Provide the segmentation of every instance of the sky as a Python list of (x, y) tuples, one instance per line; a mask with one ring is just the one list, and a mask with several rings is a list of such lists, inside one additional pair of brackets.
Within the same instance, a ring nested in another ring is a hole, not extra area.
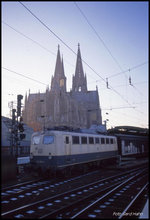
[[(10, 117), (10, 104), (13, 100), (13, 108), (16, 108), (17, 94), (25, 95), (31, 93), (45, 92), (47, 87), (51, 85), (51, 78), (54, 73), (58, 46), (59, 43), (61, 56), (63, 55), (65, 76), (67, 77), (67, 91), (69, 92), (72, 87), (72, 77), (75, 72), (76, 56), (79, 42), (83, 65), (83, 69), (87, 76), (87, 85), (89, 92), (98, 88), (100, 105), (102, 112), (102, 121), (107, 120), (107, 128), (118, 126), (133, 126), (149, 128), (148, 107), (148, 92), (149, 84), (148, 67), (149, 63), (148, 58), (148, 1), (132, 1), (122, 2), (115, 1), (94, 2), (92, 1), (77, 2), (27, 1), (21, 2), (34, 14), (32, 14), (20, 3), (16, 1), (1, 1), (2, 23), (2, 78), (1, 82), (2, 99), (1, 104), (2, 112), (2, 116)], [(22, 103), (25, 102), (23, 97)]]

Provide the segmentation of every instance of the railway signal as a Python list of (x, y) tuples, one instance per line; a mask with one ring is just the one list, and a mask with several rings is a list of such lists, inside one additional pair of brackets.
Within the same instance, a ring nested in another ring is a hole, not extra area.
[(21, 101), (23, 98), (23, 96), (21, 95), (17, 95), (17, 117), (20, 116), (21, 116)]
[(19, 134), (20, 140), (25, 139), (26, 136), (27, 135), (23, 133), (24, 131), (23, 123), (20, 122), (18, 125)]
[(18, 126), (18, 128), (20, 132), (24, 132), (24, 130), (23, 123), (19, 123)]
[(20, 136), (20, 140), (25, 139), (26, 135), (26, 134), (21, 133)]
[[(24, 124), (22, 123), (23, 119), (21, 115), (21, 101), (23, 98), (23, 96), (19, 94), (18, 96), (17, 94), (17, 111), (16, 109), (12, 109), (12, 130), (11, 128), (12, 138), (11, 142), (12, 144), (12, 148), (16, 149), (16, 158), (18, 155), (18, 148), (20, 144), (20, 141), (24, 139), (26, 136), (27, 135), (23, 133), (24, 131)], [(13, 152), (14, 154), (14, 149)]]

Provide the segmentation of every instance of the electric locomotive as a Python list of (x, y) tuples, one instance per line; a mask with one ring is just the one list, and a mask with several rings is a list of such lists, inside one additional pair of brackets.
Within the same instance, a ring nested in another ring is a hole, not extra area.
[(42, 131), (33, 133), (31, 138), (30, 159), (31, 165), (33, 169), (43, 173), (44, 172), (55, 173), (59, 170), (64, 170), (68, 169), (85, 167), (93, 165), (98, 165), (104, 160), (118, 160), (119, 156), (118, 154), (117, 139), (115, 136), (99, 134), (94, 134), (75, 132), (64, 131), (52, 130)]

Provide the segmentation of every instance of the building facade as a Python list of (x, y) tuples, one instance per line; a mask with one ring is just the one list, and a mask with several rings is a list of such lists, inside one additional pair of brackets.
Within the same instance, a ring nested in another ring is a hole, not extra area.
[(80, 49), (80, 45), (78, 44), (77, 58), (75, 72), (72, 79), (72, 88), (70, 92), (67, 92), (66, 84), (66, 80), (63, 61), (60, 56), (60, 49), (58, 45), (58, 48), (54, 76), (52, 76), (50, 90), (48, 87), (45, 93), (40, 93), (26, 95), (25, 99), (25, 103), (23, 111), (23, 119), (25, 123), (31, 127), (36, 131), (40, 130), (44, 128), (50, 128), (64, 126), (75, 128), (89, 128), (92, 124), (101, 125), (102, 123), (101, 111), (100, 107), (98, 90), (92, 91), (88, 91), (87, 87), (87, 83), (86, 74), (84, 74), (82, 62)]

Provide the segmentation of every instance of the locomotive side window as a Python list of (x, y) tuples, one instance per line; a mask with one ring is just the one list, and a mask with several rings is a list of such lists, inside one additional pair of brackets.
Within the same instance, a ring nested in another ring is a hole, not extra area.
[(105, 144), (105, 139), (103, 138), (101, 138), (101, 144)]
[(89, 144), (94, 144), (94, 138), (93, 137), (89, 137)]
[(75, 144), (79, 144), (79, 136), (72, 136), (72, 143)]
[(40, 142), (40, 136), (34, 136), (32, 140), (32, 144), (34, 145), (38, 145)]
[(109, 144), (109, 138), (106, 138), (106, 144)]
[(111, 138), (110, 141), (111, 144), (113, 144), (113, 140), (115, 139)]
[(81, 137), (81, 144), (87, 144), (87, 137)]
[(99, 144), (99, 138), (95, 138), (95, 143), (98, 144)]
[(46, 135), (48, 136), (44, 136), (43, 140), (43, 144), (50, 144), (54, 143), (54, 136)]

